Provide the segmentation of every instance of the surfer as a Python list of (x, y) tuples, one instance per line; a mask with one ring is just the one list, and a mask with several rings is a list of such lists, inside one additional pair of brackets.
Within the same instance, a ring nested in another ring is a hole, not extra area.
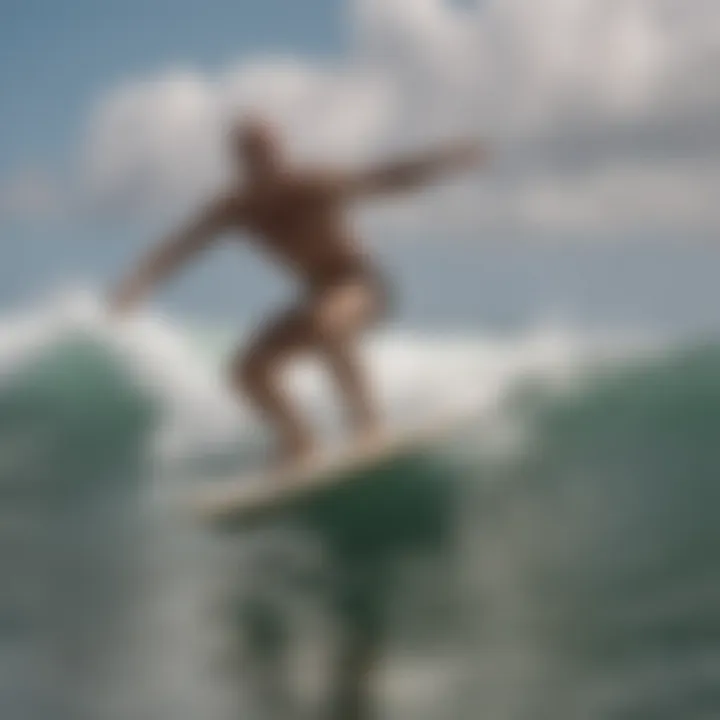
[(258, 246), (303, 282), (303, 294), (291, 307), (256, 331), (247, 349), (239, 349), (231, 364), (232, 387), (244, 394), (278, 434), (280, 461), (293, 462), (310, 457), (315, 448), (311, 430), (297, 411), (281, 382), (281, 374), (289, 361), (308, 351), (320, 356), (327, 365), (346, 404), (352, 426), (359, 437), (371, 437), (379, 430), (379, 418), (367, 377), (355, 351), (361, 334), (384, 317), (388, 311), (388, 288), (373, 262), (363, 253), (345, 221), (345, 211), (352, 201), (417, 188), (443, 173), (468, 169), (483, 159), (483, 150), (477, 142), (458, 143), (423, 155), (355, 172), (290, 167), (273, 126), (258, 118), (242, 122), (233, 129), (230, 143), (233, 162), (245, 177), (212, 201), (187, 225), (152, 249), (112, 294), (111, 305), (115, 313), (127, 313), (161, 281), (227, 231), (247, 232)]

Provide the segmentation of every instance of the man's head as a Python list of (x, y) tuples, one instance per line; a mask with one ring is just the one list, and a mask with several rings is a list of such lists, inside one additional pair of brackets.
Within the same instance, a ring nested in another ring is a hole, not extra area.
[(275, 130), (269, 122), (261, 118), (256, 117), (240, 121), (233, 129), (231, 135), (231, 142), (233, 155), (237, 162), (242, 165), (249, 176), (261, 176), (269, 174), (276, 170), (281, 162), (281, 146)]

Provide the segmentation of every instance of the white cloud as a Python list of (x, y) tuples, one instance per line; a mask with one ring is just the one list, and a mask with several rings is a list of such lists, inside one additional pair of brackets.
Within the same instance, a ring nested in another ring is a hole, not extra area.
[[(92, 111), (83, 156), (84, 185), (98, 204), (134, 209), (193, 202), (223, 179), (222, 136), (230, 118), (247, 111), (265, 111), (285, 130), (290, 145), (297, 155), (357, 161), (459, 132), (486, 133), (496, 145), (496, 159), (483, 182), (423, 195), (422, 200), (384, 216), (393, 227), (491, 229), (509, 226), (550, 231), (591, 226), (603, 230), (642, 232), (662, 222), (666, 228), (719, 229), (720, 223), (711, 198), (720, 169), (720, 87), (713, 77), (720, 61), (720, 6), (716, 0), (381, 0), (352, 0), (349, 5), (355, 35), (347, 57), (331, 67), (299, 58), (270, 57), (245, 61), (214, 74), (192, 70), (159, 73), (110, 90)], [(702, 128), (702, 143), (694, 128)]]
[(87, 143), (84, 152), (84, 168), (88, 189), (96, 199), (126, 205), (172, 198), (180, 201), (189, 188), (201, 188), (217, 174), (216, 139), (219, 132), (217, 102), (212, 83), (198, 72), (176, 72), (132, 83), (113, 91), (99, 103), (91, 118)]
[(693, 163), (674, 163), (658, 165), (613, 165), (579, 177), (547, 177), (535, 178), (519, 186), (514, 194), (513, 212), (517, 224), (537, 228), (542, 231), (583, 235), (591, 232), (617, 236), (627, 233), (668, 236), (668, 234), (684, 239), (684, 232), (701, 233), (720, 228), (720, 206), (717, 201), (717, 190), (720, 186), (720, 167)]
[(510, 235), (517, 241), (536, 243), (553, 243), (570, 239), (586, 241), (640, 239), (651, 242), (656, 239), (686, 241), (693, 239), (713, 237), (720, 224), (720, 205), (717, 201), (717, 190), (720, 186), (720, 167), (709, 164), (671, 162), (638, 164), (620, 162), (577, 173), (534, 172), (506, 178), (506, 183), (487, 180), (482, 184), (468, 183), (449, 185), (426, 192), (415, 201), (396, 202), (382, 207), (366, 218), (367, 228), (374, 234), (391, 233), (393, 237), (413, 239), (430, 235), (444, 239), (467, 240), (476, 243), (491, 242)]
[(392, 96), (382, 79), (354, 69), (338, 70), (313, 67), (291, 59), (273, 59), (241, 65), (211, 77), (189, 72), (175, 72), (132, 83), (113, 92), (101, 102), (91, 118), (89, 138), (84, 154), (86, 178), (98, 199), (122, 204), (186, 202), (213, 187), (224, 177), (223, 144), (232, 118), (255, 112), (266, 114), (278, 124), (294, 154), (309, 157), (356, 159), (376, 143), (392, 107)]

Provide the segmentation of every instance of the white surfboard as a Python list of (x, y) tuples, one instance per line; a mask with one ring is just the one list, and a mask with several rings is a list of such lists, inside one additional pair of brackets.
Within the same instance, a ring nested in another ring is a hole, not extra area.
[(385, 463), (427, 449), (443, 439), (461, 420), (456, 416), (439, 420), (419, 428), (390, 431), (376, 439), (323, 455), (310, 462), (273, 471), (261, 472), (227, 481), (214, 481), (192, 495), (191, 507), (203, 520), (215, 523), (229, 522), (240, 527), (264, 517), (270, 517), (324, 491), (350, 483), (360, 483)]

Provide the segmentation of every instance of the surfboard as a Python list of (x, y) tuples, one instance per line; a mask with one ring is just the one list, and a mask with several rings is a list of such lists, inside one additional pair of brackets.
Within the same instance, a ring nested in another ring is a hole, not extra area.
[(254, 525), (266, 518), (270, 518), (305, 502), (346, 485), (360, 483), (372, 476), (384, 465), (415, 454), (432, 451), (459, 423), (459, 417), (441, 418), (422, 426), (391, 430), (371, 440), (351, 445), (332, 452), (327, 452), (308, 462), (284, 467), (278, 470), (261, 471), (224, 481), (214, 481), (198, 489), (191, 497), (191, 509), (202, 521), (219, 524), (230, 523), (236, 529)]

